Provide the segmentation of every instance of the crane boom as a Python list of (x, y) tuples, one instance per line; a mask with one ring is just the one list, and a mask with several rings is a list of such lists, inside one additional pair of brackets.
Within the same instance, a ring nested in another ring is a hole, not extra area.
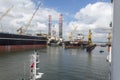
[(6, 9), (6, 11), (0, 18), (0, 20), (5, 16), (7, 15), (9, 11), (13, 8), (13, 4), (10, 8), (9, 7), (7, 11)]
[(74, 30), (69, 34), (69, 40), (72, 41), (73, 39), (73, 35), (76, 31), (78, 27), (77, 25), (75, 28), (74, 26)]
[(40, 2), (37, 8), (30, 19), (27, 26), (26, 27), (25, 31), (23, 32), (25, 33), (30, 25), (31, 25), (31, 23), (33, 19), (39, 8), (41, 4), (41, 2)]
[(76, 27), (74, 27), (73, 33), (75, 33), (78, 27), (77, 25)]

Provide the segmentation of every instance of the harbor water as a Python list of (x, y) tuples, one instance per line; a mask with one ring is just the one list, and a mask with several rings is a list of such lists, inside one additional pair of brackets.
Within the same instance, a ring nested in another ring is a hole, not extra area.
[[(87, 53), (85, 50), (81, 49), (65, 49), (61, 47), (46, 47), (48, 48), (40, 49), (38, 51), (40, 62), (39, 69), (40, 67), (40, 72), (44, 73), (44, 74), (40, 80), (109, 80), (109, 65), (107, 61), (106, 63), (106, 58), (108, 54), (107, 49), (106, 47), (96, 47), (91, 53)], [(30, 76), (30, 69), (31, 55), (35, 52), (32, 50), (30, 51), (17, 52), (7, 53), (0, 53), (0, 80), (20, 80), (24, 79), (25, 80), (29, 80)], [(105, 51), (101, 53), (98, 51), (102, 50)]]

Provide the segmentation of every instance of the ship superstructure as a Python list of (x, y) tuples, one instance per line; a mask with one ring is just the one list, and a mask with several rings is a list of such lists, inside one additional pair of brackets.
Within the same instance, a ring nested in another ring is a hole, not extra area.
[(31, 72), (30, 70), (31, 75), (31, 79), (29, 80), (37, 80), (41, 78), (44, 73), (40, 73), (39, 70), (39, 64), (40, 60), (39, 62), (39, 56), (37, 52), (38, 51), (34, 51), (34, 54), (32, 56), (32, 62), (30, 68)]

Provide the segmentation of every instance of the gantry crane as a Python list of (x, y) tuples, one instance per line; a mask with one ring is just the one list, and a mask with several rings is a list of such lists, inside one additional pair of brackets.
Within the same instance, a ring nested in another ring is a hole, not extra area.
[(21, 34), (25, 34), (27, 31), (28, 27), (30, 27), (32, 21), (35, 15), (39, 8), (41, 4), (41, 1), (38, 6), (30, 19), (26, 27), (24, 28), (23, 26), (18, 29), (17, 30), (18, 33)]

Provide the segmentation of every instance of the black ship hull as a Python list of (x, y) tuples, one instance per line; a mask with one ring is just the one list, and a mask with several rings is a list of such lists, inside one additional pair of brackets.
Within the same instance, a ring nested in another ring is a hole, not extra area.
[(15, 51), (19, 51), (23, 50), (30, 49), (40, 48), (47, 47), (47, 38), (42, 36), (35, 36), (21, 35), (16, 34), (4, 33), (0, 33), (0, 52)]

